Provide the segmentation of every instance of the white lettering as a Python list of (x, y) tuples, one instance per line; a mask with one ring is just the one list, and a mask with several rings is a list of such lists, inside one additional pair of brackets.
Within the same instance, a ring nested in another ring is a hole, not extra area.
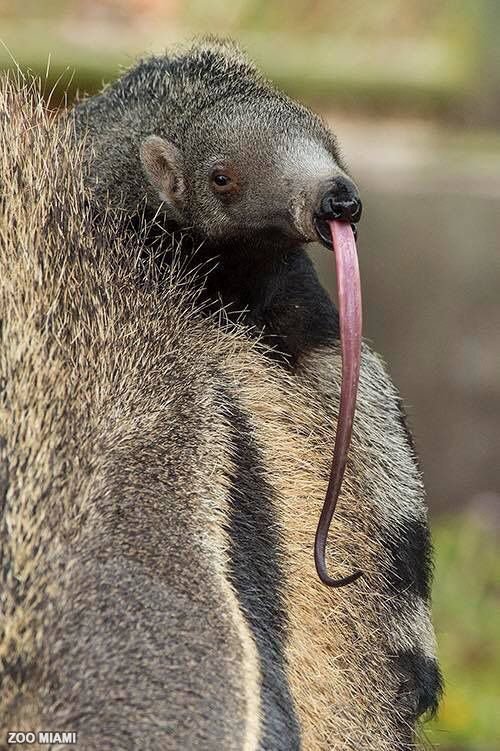
[(41, 744), (55, 744), (68, 745), (77, 743), (77, 733), (73, 731), (40, 731), (38, 734), (38, 742)]
[(36, 740), (35, 733), (30, 731), (25, 732), (21, 731), (9, 731), (7, 735), (7, 744), (33, 744)]

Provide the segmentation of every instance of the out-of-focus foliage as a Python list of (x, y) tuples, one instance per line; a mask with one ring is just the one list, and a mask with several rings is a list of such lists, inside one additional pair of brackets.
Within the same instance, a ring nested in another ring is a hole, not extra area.
[(429, 738), (441, 749), (471, 749), (485, 751), (497, 751), (500, 747), (500, 550), (498, 546), (499, 527), (495, 527), (489, 520), (470, 515), (442, 518), (434, 529), (436, 556), (436, 568), (434, 594), (434, 616), (441, 660), (446, 682), (445, 697), (438, 716), (428, 729)]
[(437, 3), (433, 0), (412, 1), (386, 0), (373, 4), (365, 0), (352, 0), (347, 7), (343, 0), (294, 0), (287, 4), (285, 18), (283, 4), (278, 0), (235, 0), (228, 15), (228, 4), (222, 0), (215, 0), (209, 4), (201, 0), (189, 0), (185, 5), (186, 14), (204, 24), (214, 21), (223, 27), (263, 29), (282, 31), (284, 27), (305, 33), (324, 33), (327, 28), (335, 34), (361, 35), (368, 39), (378, 36), (417, 36), (430, 33), (439, 33), (445, 28), (449, 30), (450, 23), (457, 27), (456, 19), (465, 4), (458, 2), (445, 2)]

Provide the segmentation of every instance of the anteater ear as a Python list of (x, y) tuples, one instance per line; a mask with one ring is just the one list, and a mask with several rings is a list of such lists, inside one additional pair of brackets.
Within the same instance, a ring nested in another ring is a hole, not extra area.
[(183, 205), (185, 186), (183, 171), (183, 160), (181, 152), (173, 143), (154, 135), (149, 137), (141, 144), (140, 151), (141, 161), (146, 174), (151, 184), (158, 192), (160, 199), (180, 209)]

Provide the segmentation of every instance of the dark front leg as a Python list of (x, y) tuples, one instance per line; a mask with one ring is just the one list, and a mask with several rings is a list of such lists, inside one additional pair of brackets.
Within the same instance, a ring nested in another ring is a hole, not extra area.
[(339, 339), (339, 323), (338, 314), (334, 304), (322, 286), (310, 258), (302, 251), (290, 261), (286, 274), (281, 276), (268, 308), (261, 312), (265, 343), (273, 348), (276, 358), (288, 363), (293, 369), (299, 360), (312, 351), (325, 346), (330, 346)]

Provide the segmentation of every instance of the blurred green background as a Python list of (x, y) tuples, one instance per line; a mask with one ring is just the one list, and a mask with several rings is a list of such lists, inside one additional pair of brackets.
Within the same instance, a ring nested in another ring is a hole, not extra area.
[[(500, 1), (496, 0), (349, 0), (231, 0), (43, 0), (0, 0), (0, 67), (14, 68), (14, 61), (47, 77), (47, 92), (54, 88), (53, 103), (61, 102), (64, 90), (93, 92), (146, 51), (156, 51), (201, 31), (228, 34), (238, 39), (271, 78), (292, 95), (321, 111), (337, 134), (363, 197), (365, 210), (360, 229), (359, 250), (363, 279), (366, 334), (386, 359), (408, 405), (428, 489), (436, 548), (435, 621), (447, 691), (438, 718), (425, 727), (425, 738), (445, 751), (492, 751), (500, 748), (500, 343)], [(323, 250), (311, 251), (327, 286), (332, 287), (329, 263)]]

